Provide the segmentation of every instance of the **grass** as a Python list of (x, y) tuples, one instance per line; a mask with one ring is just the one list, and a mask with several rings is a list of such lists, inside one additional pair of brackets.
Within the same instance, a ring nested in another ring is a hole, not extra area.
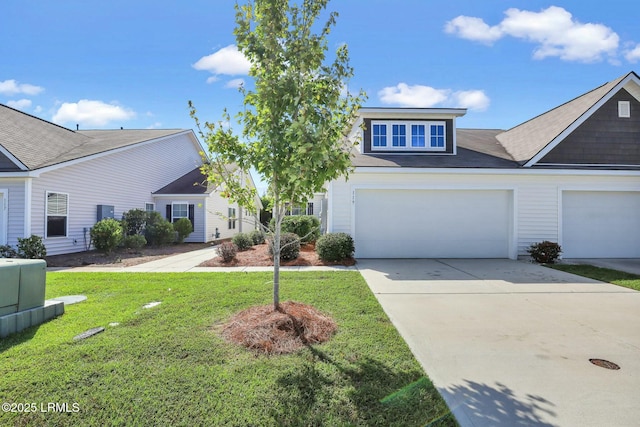
[[(47, 298), (78, 294), (87, 295), (87, 301), (67, 307), (63, 316), (0, 341), (0, 387), (3, 402), (37, 404), (37, 412), (22, 413), (0, 412), (0, 425), (176, 425), (238, 425), (283, 426), (306, 425), (454, 426), (457, 422), (357, 272), (310, 272), (282, 274), (283, 298), (311, 304), (333, 318), (339, 325), (338, 333), (326, 344), (306, 348), (297, 353), (283, 356), (262, 356), (226, 342), (219, 335), (220, 326), (233, 314), (249, 306), (269, 303), (271, 296), (270, 273), (139, 274), (117, 273), (50, 273), (47, 278)], [(73, 341), (75, 335), (97, 326), (106, 327), (105, 331), (86, 340)], [(68, 405), (68, 412), (42, 411), (50, 402)], [(144, 309), (143, 305), (155, 301), (162, 301), (156, 308)]]
[(547, 266), (555, 269), (609, 283), (640, 291), (640, 276), (635, 274), (628, 273), (606, 268), (597, 267), (589, 265), (552, 264)]

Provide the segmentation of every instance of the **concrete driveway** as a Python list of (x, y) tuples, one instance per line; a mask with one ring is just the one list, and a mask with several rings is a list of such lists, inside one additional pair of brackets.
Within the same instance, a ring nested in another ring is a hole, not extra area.
[[(445, 399), (462, 426), (639, 426), (640, 420), (640, 292), (587, 279), (528, 263), (510, 260), (367, 260), (358, 260), (358, 268), (383, 307)], [(589, 359), (602, 359), (620, 365), (620, 370), (607, 369), (590, 363)]]

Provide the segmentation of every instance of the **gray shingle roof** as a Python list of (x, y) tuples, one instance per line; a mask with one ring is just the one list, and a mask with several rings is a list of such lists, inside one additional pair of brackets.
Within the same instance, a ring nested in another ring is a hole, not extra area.
[(30, 170), (33, 170), (135, 144), (153, 139), (176, 134), (185, 131), (180, 129), (166, 130), (109, 130), (73, 131), (22, 112), (0, 104), (0, 145), (15, 157)]
[(206, 176), (202, 174), (200, 168), (197, 168), (179, 178), (153, 193), (157, 195), (166, 194), (183, 194), (187, 195), (210, 194), (214, 189), (212, 185), (207, 182)]
[(582, 116), (593, 106), (610, 92), (632, 72), (617, 79), (607, 83), (568, 102), (544, 113), (497, 136), (498, 140), (515, 161), (523, 164), (529, 161)]

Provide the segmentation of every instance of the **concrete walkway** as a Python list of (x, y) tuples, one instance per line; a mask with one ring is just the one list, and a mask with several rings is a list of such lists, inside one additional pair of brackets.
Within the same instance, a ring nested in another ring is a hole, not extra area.
[[(47, 269), (51, 272), (61, 271), (68, 272), (243, 272), (272, 271), (274, 267), (197, 267), (202, 263), (211, 259), (217, 256), (214, 246), (163, 258), (157, 260), (133, 266), (127, 267), (91, 266), (68, 268), (60, 268), (56, 267)], [(291, 267), (283, 266), (280, 271), (319, 271), (342, 270), (355, 270), (357, 267), (344, 267), (338, 266), (334, 267), (314, 266), (293, 266)]]
[[(358, 268), (388, 315), (447, 402), (462, 426), (637, 426), (640, 419), (638, 396), (640, 389), (640, 292), (587, 279), (528, 263), (509, 260), (359, 260)], [(609, 370), (590, 363), (591, 358), (603, 359), (620, 365), (620, 370)]]

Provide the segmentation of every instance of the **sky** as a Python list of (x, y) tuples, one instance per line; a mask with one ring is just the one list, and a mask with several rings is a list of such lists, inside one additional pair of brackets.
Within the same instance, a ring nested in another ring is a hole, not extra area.
[[(460, 128), (508, 129), (631, 71), (640, 72), (640, 2), (633, 0), (611, 0), (604, 2), (577, 0), (449, 0), (444, 3), (424, 0), (330, 0), (327, 10), (338, 12), (337, 23), (329, 38), (330, 51), (346, 43), (355, 75), (347, 84), (352, 93), (362, 89), (367, 93), (366, 107), (408, 107), (467, 108), (467, 114), (456, 122)], [(235, 25), (234, 0), (1, 0), (0, 17), (0, 103), (71, 129), (151, 129), (196, 128), (189, 115), (188, 100), (194, 101), (201, 121), (218, 122), (226, 108), (232, 116), (242, 109), (242, 97), (237, 88), (241, 83), (250, 89), (249, 64), (236, 47), (233, 32)]]

